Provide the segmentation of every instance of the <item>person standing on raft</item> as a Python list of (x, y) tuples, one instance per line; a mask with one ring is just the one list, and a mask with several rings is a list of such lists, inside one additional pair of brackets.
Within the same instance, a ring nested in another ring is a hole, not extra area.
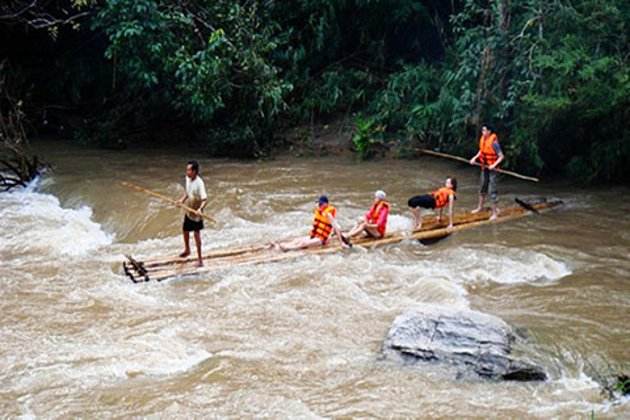
[(498, 215), (497, 173), (495, 170), (504, 159), (497, 135), (493, 131), (488, 125), (483, 125), (481, 131), (481, 136), (479, 142), (479, 151), (470, 161), (471, 165), (478, 161), (481, 165), (481, 170), (479, 200), (478, 206), (471, 213), (477, 213), (483, 210), (483, 208), (486, 196), (489, 191), (492, 204), (492, 212), (490, 220), (495, 220)]
[(390, 208), (390, 204), (386, 200), (386, 193), (381, 190), (375, 191), (373, 204), (366, 214), (359, 221), (347, 235), (352, 238), (364, 232), (370, 237), (379, 239), (385, 236), (387, 221)]
[(414, 196), (408, 200), (408, 205), (410, 208), (414, 218), (414, 230), (419, 230), (422, 226), (422, 217), (420, 208), (433, 209), (439, 209), (438, 221), (442, 222), (442, 212), (444, 207), (448, 204), (449, 210), (449, 223), (447, 227), (449, 229), (453, 227), (453, 218), (454, 202), (456, 198), (457, 182), (456, 178), (448, 177), (445, 182), (445, 186), (429, 194)]
[(344, 248), (350, 247), (346, 238), (342, 235), (341, 230), (335, 218), (337, 213), (336, 208), (329, 204), (329, 200), (327, 196), (323, 195), (318, 198), (316, 210), (314, 212), (314, 218), (313, 225), (309, 237), (298, 238), (285, 243), (278, 243), (272, 242), (271, 245), (276, 249), (283, 251), (288, 251), (308, 248), (318, 246), (323, 246), (327, 245), (333, 232), (334, 232), (339, 239), (340, 245)]
[(185, 188), (185, 193), (179, 200), (179, 202), (197, 211), (194, 212), (187, 211), (184, 216), (183, 227), (184, 250), (179, 256), (183, 258), (190, 256), (190, 246), (189, 242), (190, 236), (190, 231), (194, 232), (194, 238), (196, 246), (199, 267), (203, 266), (201, 236), (200, 232), (204, 227), (203, 220), (201, 214), (207, 203), (208, 198), (204, 182), (199, 175), (199, 165), (197, 161), (192, 160), (188, 162), (186, 169)]

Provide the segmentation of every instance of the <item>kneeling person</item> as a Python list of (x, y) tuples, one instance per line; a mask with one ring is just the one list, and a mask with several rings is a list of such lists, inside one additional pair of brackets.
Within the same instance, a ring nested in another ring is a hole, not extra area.
[(415, 226), (414, 231), (422, 228), (422, 217), (420, 208), (433, 209), (439, 209), (438, 221), (442, 221), (442, 212), (444, 207), (448, 204), (449, 208), (449, 221), (448, 228), (453, 228), (453, 218), (454, 200), (456, 199), (457, 179), (448, 177), (445, 182), (445, 186), (429, 194), (414, 196), (408, 200), (408, 205), (410, 208), (414, 218)]
[(352, 230), (348, 234), (349, 237), (355, 237), (363, 232), (374, 238), (381, 238), (385, 236), (387, 222), (390, 206), (389, 202), (385, 201), (386, 193), (380, 190), (375, 192), (372, 206), (364, 216)]
[(271, 243), (275, 248), (284, 251), (288, 251), (302, 249), (317, 246), (323, 246), (328, 244), (332, 233), (336, 234), (342, 247), (347, 248), (348, 246), (335, 219), (337, 213), (336, 208), (329, 204), (328, 196), (321, 196), (318, 201), (318, 205), (314, 213), (313, 227), (310, 233), (309, 237), (295, 239), (285, 243)]

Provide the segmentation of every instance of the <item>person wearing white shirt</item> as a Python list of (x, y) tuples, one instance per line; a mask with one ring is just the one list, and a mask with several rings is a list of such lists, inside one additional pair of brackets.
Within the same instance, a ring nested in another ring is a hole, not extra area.
[(195, 212), (187, 211), (184, 217), (183, 228), (184, 250), (179, 256), (183, 258), (190, 256), (190, 247), (189, 242), (190, 232), (193, 231), (197, 251), (198, 263), (199, 267), (203, 266), (202, 249), (201, 236), (200, 231), (204, 228), (203, 221), (201, 214), (206, 205), (208, 200), (204, 182), (199, 175), (199, 163), (193, 160), (188, 162), (186, 169), (185, 190), (184, 195), (180, 198), (179, 202), (195, 210)]

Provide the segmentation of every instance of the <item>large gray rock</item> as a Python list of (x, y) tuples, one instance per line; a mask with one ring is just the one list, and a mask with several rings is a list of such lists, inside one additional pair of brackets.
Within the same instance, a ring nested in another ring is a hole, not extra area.
[(527, 362), (513, 359), (510, 355), (515, 338), (512, 328), (500, 318), (473, 310), (457, 309), (432, 305), (427, 305), (407, 311), (394, 320), (384, 344), (384, 353), (386, 357), (393, 358), (404, 361), (421, 361), (447, 364), (455, 367), (458, 377), (473, 373), (481, 377), (494, 379), (526, 381), (538, 381), (546, 379), (546, 375), (541, 368)]

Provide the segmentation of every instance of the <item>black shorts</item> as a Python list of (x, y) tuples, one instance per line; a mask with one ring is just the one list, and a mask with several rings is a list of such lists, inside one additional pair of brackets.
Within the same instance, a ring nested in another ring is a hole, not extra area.
[(187, 232), (194, 231), (199, 231), (203, 229), (204, 229), (204, 227), (203, 220), (198, 221), (194, 221), (185, 216), (184, 218), (183, 227), (183, 231)]
[(412, 208), (417, 208), (419, 207), (429, 209), (434, 209), (436, 206), (435, 198), (429, 194), (421, 195), (412, 197), (408, 201), (408, 206)]

